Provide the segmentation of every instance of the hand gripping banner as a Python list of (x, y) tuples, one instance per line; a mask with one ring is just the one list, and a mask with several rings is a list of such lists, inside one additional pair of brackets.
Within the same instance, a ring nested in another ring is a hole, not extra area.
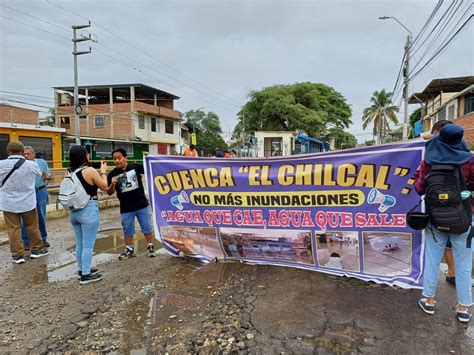
[(406, 224), (405, 213), (421, 199), (414, 190), (412, 176), (421, 161), (424, 147), (422, 141), (308, 155), (299, 155), (286, 157), (249, 159), (197, 158), (174, 156), (147, 156), (144, 161), (151, 204), (153, 211), (156, 236), (168, 252), (176, 256), (185, 255), (204, 261), (219, 259), (293, 267), (324, 272), (410, 288), (422, 287), (423, 244), (421, 232), (410, 229)]

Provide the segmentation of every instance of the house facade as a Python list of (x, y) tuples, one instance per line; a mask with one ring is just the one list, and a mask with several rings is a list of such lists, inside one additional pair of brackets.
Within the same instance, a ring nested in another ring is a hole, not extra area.
[(418, 126), (417, 133), (429, 132), (436, 122), (445, 119), (451, 120), (465, 129), (465, 139), (471, 147), (474, 145), (474, 76), (468, 76), (464, 77), (446, 78), (432, 80), (422, 92), (413, 94), (409, 100), (409, 104), (422, 104), (422, 110), (421, 119), (415, 127)]
[[(80, 123), (80, 133), (81, 143), (90, 153), (93, 159), (99, 159), (110, 156), (110, 152), (119, 147), (125, 149), (131, 161), (142, 161), (142, 152), (147, 151), (151, 154), (179, 154), (180, 150), (182, 114), (174, 109), (174, 103), (179, 97), (161, 90), (142, 84), (131, 84), (79, 86), (79, 104), (81, 108)], [(75, 110), (73, 102), (74, 87), (54, 87), (55, 105), (55, 126), (67, 129), (63, 140), (65, 158), (71, 144), (75, 144)]]
[(37, 153), (41, 153), (43, 157), (48, 163), (51, 168), (62, 168), (62, 136), (66, 129), (39, 125), (39, 112), (32, 110), (0, 103), (0, 159), (5, 159), (8, 155), (6, 149), (8, 142), (13, 141), (21, 141), (24, 145), (28, 145), (33, 147)]

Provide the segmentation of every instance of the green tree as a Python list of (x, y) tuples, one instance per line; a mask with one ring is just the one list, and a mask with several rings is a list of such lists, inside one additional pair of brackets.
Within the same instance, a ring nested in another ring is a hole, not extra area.
[(384, 90), (374, 92), (372, 97), (370, 100), (372, 105), (364, 109), (362, 117), (363, 121), (362, 125), (364, 129), (373, 123), (373, 134), (375, 138), (376, 144), (380, 144), (384, 142), (384, 138), (390, 133), (389, 121), (395, 124), (398, 124), (398, 120), (395, 113), (398, 112), (398, 107), (392, 104), (392, 93), (388, 92)]
[(411, 113), (409, 119), (409, 127), (408, 138), (413, 138), (413, 134), (414, 128), (415, 123), (421, 119), (421, 114), (422, 108), (420, 107)]
[(334, 144), (336, 149), (345, 149), (354, 148), (357, 144), (357, 138), (350, 133), (345, 131), (341, 128), (337, 127), (329, 128), (326, 138), (327, 141), (330, 141), (334, 139)]
[(54, 108), (50, 108), (48, 111), (48, 115), (45, 117), (41, 119), (41, 124), (45, 126), (49, 126), (54, 127), (55, 114), (55, 110)]
[(224, 151), (229, 148), (222, 137), (222, 129), (219, 117), (213, 112), (205, 113), (201, 108), (196, 110), (191, 110), (186, 112), (185, 115), (186, 120), (185, 125), (189, 128), (191, 132), (195, 132), (197, 135), (197, 149), (202, 156), (212, 155), (215, 149), (218, 148)]
[(290, 85), (276, 85), (265, 88), (259, 91), (251, 91), (248, 95), (250, 99), (238, 113), (238, 122), (234, 129), (234, 136), (238, 136), (242, 133), (248, 133), (261, 130), (272, 131), (295, 131), (308, 134), (310, 136), (326, 140), (329, 135), (329, 129), (337, 127), (341, 128), (348, 128), (351, 123), (351, 109), (342, 95), (331, 87), (320, 83), (303, 82)]

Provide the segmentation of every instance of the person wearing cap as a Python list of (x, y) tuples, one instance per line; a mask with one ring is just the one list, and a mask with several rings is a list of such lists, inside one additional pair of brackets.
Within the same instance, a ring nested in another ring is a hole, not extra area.
[[(470, 322), (471, 314), (468, 307), (472, 306), (471, 272), (472, 268), (472, 249), (467, 247), (467, 240), (470, 230), (460, 235), (453, 235), (428, 226), (425, 230), (425, 243), (424, 274), (422, 298), (418, 302), (423, 311), (428, 314), (434, 314), (435, 306), (435, 295), (438, 279), (440, 263), (448, 240), (451, 241), (455, 264), (456, 288), (458, 303), (456, 310), (456, 316), (460, 322)], [(425, 149), (425, 156), (414, 176), (414, 187), (418, 194), (424, 195), (426, 191), (426, 185), (425, 180), (433, 165), (446, 164), (460, 166), (466, 184), (470, 190), (474, 189), (474, 160), (463, 139), (463, 128), (455, 124), (448, 124), (441, 128), (439, 133), (426, 142)]]
[[(47, 187), (46, 185), (48, 181), (52, 179), (49, 168), (46, 161), (43, 159), (36, 157), (36, 153), (33, 147), (29, 146), (24, 146), (24, 155), (27, 160), (34, 161), (38, 166), (42, 172), (41, 176), (35, 176), (35, 183), (36, 205), (37, 210), (39, 227), (44, 246), (45, 247), (51, 246), (47, 240), (46, 217), (46, 209), (49, 199)], [(29, 250), (29, 241), (26, 229), (22, 222), (21, 234), (25, 250)]]
[(30, 241), (31, 253), (30, 257), (33, 259), (42, 257), (48, 254), (47, 249), (44, 249), (38, 225), (38, 220), (36, 208), (35, 185), (35, 177), (42, 174), (40, 169), (36, 163), (32, 161), (24, 159), (24, 145), (19, 141), (10, 141), (7, 146), (8, 158), (0, 161), (0, 209), (3, 213), (10, 245), (12, 261), (17, 264), (25, 263), (23, 243), (21, 237), (21, 220), (23, 220)]

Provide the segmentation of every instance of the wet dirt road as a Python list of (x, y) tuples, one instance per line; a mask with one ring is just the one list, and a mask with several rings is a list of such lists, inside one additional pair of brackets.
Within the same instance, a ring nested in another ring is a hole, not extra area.
[(0, 247), (0, 353), (55, 352), (112, 352), (132, 354), (161, 353), (179, 354), (188, 353), (258, 354), (289, 353), (352, 353), (359, 352), (393, 354), (474, 353), (474, 326), (461, 324), (454, 318), (455, 291), (441, 279), (435, 316), (424, 315), (417, 305), (419, 290), (405, 290), (302, 270), (268, 266), (245, 265), (240, 263), (214, 263), (204, 266), (189, 260), (173, 258), (163, 253), (154, 258), (144, 256), (145, 242), (141, 237), (136, 243), (139, 253), (137, 257), (123, 261), (116, 260), (123, 247), (117, 208), (101, 211), (102, 221), (94, 261), (105, 277), (100, 283), (80, 286), (75, 275), (73, 233), (66, 218), (48, 222), (51, 247), (48, 257), (29, 261), (22, 265), (12, 265), (7, 244)]

